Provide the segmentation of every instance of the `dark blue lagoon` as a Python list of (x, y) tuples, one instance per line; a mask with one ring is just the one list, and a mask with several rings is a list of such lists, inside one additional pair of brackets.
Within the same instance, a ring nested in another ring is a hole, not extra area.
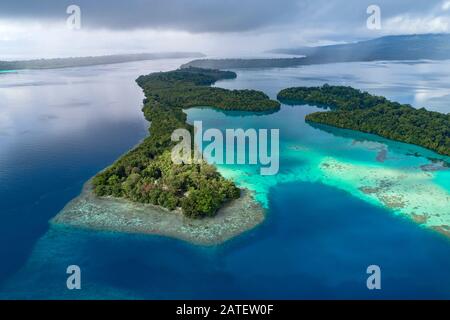
[[(267, 209), (267, 217), (262, 225), (222, 245), (209, 247), (196, 246), (171, 238), (82, 230), (47, 224), (69, 201), (80, 193), (83, 183), (145, 137), (148, 126), (140, 110), (143, 94), (133, 80), (139, 75), (156, 71), (173, 69), (185, 61), (172, 60), (48, 71), (25, 71), (0, 75), (0, 283), (0, 298), (60, 298), (64, 299), (113, 298), (424, 298), (450, 298), (450, 240), (431, 228), (449, 220), (450, 174), (448, 170), (429, 172), (420, 169), (433, 162), (450, 160), (420, 148), (343, 130), (310, 126), (304, 122), (304, 115), (318, 109), (310, 106), (283, 106), (279, 112), (265, 116), (197, 108), (186, 111), (190, 121), (202, 120), (205, 127), (224, 128), (280, 128), (280, 173), (272, 178), (257, 175), (256, 168), (247, 166), (218, 166), (222, 173), (255, 192), (257, 198)], [(450, 112), (449, 62), (422, 62), (415, 64), (387, 63), (358, 63), (269, 70), (239, 71), (237, 80), (221, 81), (216, 85), (227, 88), (249, 88), (263, 90), (273, 98), (281, 88), (299, 85), (346, 84), (402, 102), (443, 112)], [(70, 292), (66, 287), (66, 267), (73, 264), (80, 265), (82, 272), (82, 290)], [(382, 276), (382, 290), (372, 292), (366, 288), (367, 266), (380, 265)], [(394, 182), (376, 197), (360, 190), (387, 177)], [(428, 222), (421, 225), (411, 219), (418, 209), (427, 211)], [(406, 204), (401, 209), (388, 207), (393, 193)]]

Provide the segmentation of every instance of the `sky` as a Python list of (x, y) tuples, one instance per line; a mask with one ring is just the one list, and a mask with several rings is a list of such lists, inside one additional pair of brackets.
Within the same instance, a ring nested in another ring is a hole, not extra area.
[[(435, 33), (450, 32), (450, 0), (258, 0), (128, 0), (124, 1), (104, 0), (0, 0), (0, 60), (96, 55), (122, 53), (160, 52), (171, 51), (192, 51), (201, 52), (213, 57), (243, 57), (261, 56), (269, 49), (321, 45), (356, 41), (396, 34)], [(380, 29), (367, 28), (367, 20), (374, 12), (366, 13), (369, 5), (377, 5), (380, 10)], [(80, 9), (79, 29), (68, 26), (67, 19), (73, 23), (77, 15), (66, 11), (73, 4)]]

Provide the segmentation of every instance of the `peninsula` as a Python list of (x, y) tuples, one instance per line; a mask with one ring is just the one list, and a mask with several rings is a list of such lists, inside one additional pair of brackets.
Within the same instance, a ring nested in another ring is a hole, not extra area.
[(186, 115), (182, 109), (197, 106), (208, 106), (226, 110), (240, 110), (262, 112), (279, 109), (279, 102), (271, 100), (263, 92), (252, 90), (228, 90), (210, 86), (220, 79), (231, 79), (236, 77), (235, 72), (190, 68), (166, 72), (161, 72), (139, 77), (136, 82), (144, 90), (145, 96), (143, 111), (145, 118), (152, 123), (149, 129), (150, 135), (139, 145), (127, 153), (87, 183), (81, 195), (66, 206), (53, 222), (67, 225), (109, 230), (167, 235), (201, 244), (214, 244), (225, 240), (260, 223), (265, 215), (262, 207), (254, 201), (249, 191), (239, 189), (232, 181), (224, 179), (217, 171), (215, 167), (205, 162), (190, 164), (174, 164), (171, 160), (171, 150), (174, 144), (171, 139), (172, 132), (177, 129), (184, 128), (192, 132), (194, 128), (186, 122)]
[(234, 72), (190, 68), (167, 72), (155, 73), (137, 78), (138, 85), (144, 89), (145, 97), (143, 111), (145, 118), (151, 122), (150, 135), (136, 148), (125, 155), (93, 179), (94, 193), (99, 196), (112, 196), (118, 198), (124, 198), (137, 202), (154, 204), (172, 210), (180, 207), (185, 215), (193, 218), (197, 217), (212, 216), (226, 201), (239, 198), (239, 191), (233, 183), (221, 177), (214, 167), (205, 162), (200, 164), (174, 164), (171, 160), (171, 150), (175, 143), (171, 141), (171, 134), (177, 129), (189, 129), (193, 134), (193, 127), (186, 123), (186, 115), (182, 109), (197, 106), (210, 106), (225, 110), (267, 111), (280, 108), (279, 102), (271, 100), (262, 92), (251, 90), (229, 90), (209, 86), (218, 80), (236, 78)]
[(311, 113), (306, 116), (306, 121), (330, 125), (336, 127), (354, 130), (377, 135), (386, 138), (424, 147), (443, 155), (450, 156), (450, 114), (445, 114), (429, 111), (423, 108), (417, 110), (411, 106), (390, 101), (386, 98), (372, 95), (350, 87), (325, 85), (321, 87), (297, 87), (285, 89), (279, 92), (278, 99), (283, 102), (289, 104), (305, 103), (328, 108), (332, 111)]

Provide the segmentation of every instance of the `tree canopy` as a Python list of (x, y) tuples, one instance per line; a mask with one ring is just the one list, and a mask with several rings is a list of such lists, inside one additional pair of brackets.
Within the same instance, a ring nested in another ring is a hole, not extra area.
[(305, 120), (318, 123), (375, 134), (387, 138), (424, 147), (444, 155), (450, 156), (450, 114), (445, 114), (429, 111), (423, 108), (416, 109), (409, 105), (393, 102), (383, 97), (375, 96), (350, 87), (325, 85), (321, 87), (299, 87), (284, 89), (277, 95), (282, 102), (293, 104), (304, 103), (316, 105), (323, 107), (329, 107), (333, 111), (325, 112), (318, 112), (307, 115)]
[(145, 97), (143, 111), (145, 118), (152, 123), (149, 129), (150, 135), (138, 146), (120, 158), (112, 165), (95, 176), (93, 182), (95, 195), (119, 197), (142, 203), (149, 203), (161, 206), (171, 210), (180, 207), (185, 215), (194, 218), (214, 215), (224, 202), (240, 197), (240, 191), (233, 182), (225, 179), (216, 171), (215, 167), (204, 162), (195, 164), (173, 164), (170, 151), (174, 144), (171, 140), (171, 135), (174, 130), (183, 128), (193, 132), (193, 127), (186, 123), (186, 115), (182, 109), (197, 106), (209, 106), (227, 110), (265, 111), (278, 109), (280, 105), (277, 101), (270, 100), (264, 93), (252, 90), (228, 90), (209, 86), (218, 80), (236, 78), (235, 72), (190, 68), (166, 72), (161, 72), (139, 77), (136, 82), (144, 89)]

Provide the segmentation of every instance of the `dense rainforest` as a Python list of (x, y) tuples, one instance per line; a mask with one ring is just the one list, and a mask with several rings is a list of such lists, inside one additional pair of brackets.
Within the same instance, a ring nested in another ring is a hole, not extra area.
[(416, 109), (411, 106), (390, 101), (383, 97), (374, 96), (368, 93), (350, 87), (325, 85), (321, 87), (298, 87), (285, 89), (279, 92), (278, 99), (289, 104), (306, 103), (329, 108), (333, 111), (325, 112), (318, 112), (307, 115), (305, 120), (343, 128), (350, 129), (378, 135), (390, 139), (425, 147), (444, 155), (450, 156), (450, 114), (445, 114), (429, 111), (423, 108)]
[(227, 110), (267, 111), (279, 109), (280, 103), (269, 99), (263, 92), (251, 90), (228, 90), (209, 86), (222, 79), (231, 79), (236, 77), (235, 72), (190, 68), (166, 72), (161, 72), (139, 77), (136, 82), (144, 90), (145, 96), (143, 111), (145, 118), (152, 123), (149, 129), (150, 135), (139, 145), (96, 176), (93, 181), (95, 195), (119, 197), (142, 203), (150, 203), (172, 210), (180, 207), (186, 216), (194, 218), (214, 215), (225, 202), (240, 197), (240, 190), (230, 181), (223, 178), (214, 167), (205, 162), (194, 164), (173, 164), (171, 157), (171, 148), (176, 144), (170, 140), (172, 132), (176, 129), (185, 128), (193, 133), (193, 127), (186, 123), (186, 115), (182, 109), (197, 106), (209, 106)]

